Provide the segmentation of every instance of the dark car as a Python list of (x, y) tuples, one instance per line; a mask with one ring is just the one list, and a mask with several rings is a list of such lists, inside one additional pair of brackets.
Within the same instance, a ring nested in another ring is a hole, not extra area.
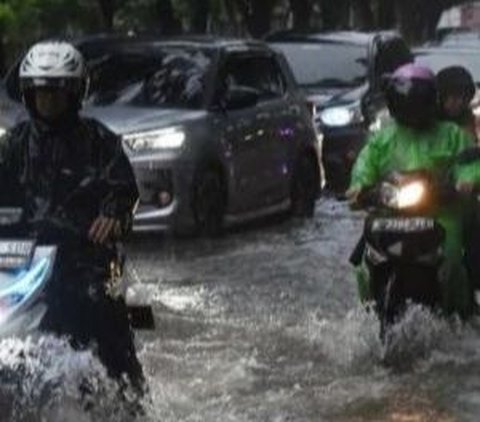
[[(321, 175), (319, 139), (307, 103), (299, 91), (284, 58), (261, 42), (206, 38), (182, 38), (161, 40), (101, 37), (75, 42), (88, 60), (90, 71), (90, 88), (85, 103), (85, 113), (97, 118), (123, 137), (125, 149), (134, 167), (140, 191), (140, 205), (135, 216), (134, 229), (143, 231), (172, 229), (178, 232), (217, 232), (224, 223), (233, 222), (288, 209), (300, 214), (311, 214), (320, 191)], [(23, 115), (19, 96), (17, 72), (15, 66), (5, 79), (5, 88), (0, 98), (0, 125), (9, 126)]]
[(371, 125), (376, 123), (378, 114), (386, 109), (382, 89), (382, 75), (390, 73), (401, 64), (412, 61), (411, 52), (405, 43), (397, 34), (390, 32), (366, 33), (348, 31), (339, 32), (302, 34), (289, 32), (274, 34), (267, 37), (267, 42), (285, 55), (292, 69), (297, 82), (315, 106), (315, 119), (318, 129), (324, 133), (323, 156), (328, 186), (336, 191), (343, 191), (348, 185), (352, 165), (363, 145)]

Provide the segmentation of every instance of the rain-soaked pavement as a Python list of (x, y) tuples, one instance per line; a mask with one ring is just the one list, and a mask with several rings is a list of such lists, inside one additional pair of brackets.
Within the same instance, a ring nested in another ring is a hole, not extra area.
[[(344, 204), (326, 199), (319, 203), (314, 221), (304, 223), (283, 219), (235, 230), (218, 240), (175, 240), (159, 237), (135, 238), (130, 246), (130, 268), (132, 276), (145, 285), (141, 292), (155, 305), (156, 332), (142, 332), (137, 335), (139, 354), (149, 380), (151, 399), (146, 406), (150, 421), (228, 422), (381, 421), (480, 421), (480, 322), (475, 321), (466, 327), (437, 319), (418, 309), (411, 309), (397, 331), (388, 355), (393, 364), (384, 365), (385, 352), (377, 338), (378, 327), (374, 318), (357, 305), (354, 279), (347, 259), (362, 227), (361, 215), (353, 215)], [(97, 412), (82, 419), (66, 405), (65, 392), (47, 409), (31, 411), (29, 420), (24, 409), (41, 401), (41, 391), (51, 389), (52, 382), (60, 390), (87, 373), (92, 379), (103, 380), (102, 369), (89, 353), (72, 353), (65, 345), (50, 339), (34, 343), (3, 342), (0, 348), (0, 368), (18, 369), (12, 361), (19, 348), (27, 349), (27, 365), (20, 368), (28, 375), (21, 390), (26, 397), (15, 420), (82, 421), (120, 420), (112, 411), (112, 389), (103, 381), (99, 382)]]

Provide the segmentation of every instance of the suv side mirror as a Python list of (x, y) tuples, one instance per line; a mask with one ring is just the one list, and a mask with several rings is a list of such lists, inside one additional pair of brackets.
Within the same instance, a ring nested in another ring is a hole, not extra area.
[(240, 86), (236, 86), (238, 87), (233, 87), (228, 90), (225, 97), (225, 101), (224, 105), (227, 110), (234, 110), (246, 108), (253, 107), (258, 103), (259, 99), (259, 92), (256, 90), (251, 88)]

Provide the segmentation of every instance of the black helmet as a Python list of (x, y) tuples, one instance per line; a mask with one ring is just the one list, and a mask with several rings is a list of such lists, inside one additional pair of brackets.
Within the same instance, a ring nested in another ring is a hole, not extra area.
[(446, 99), (450, 95), (460, 96), (468, 103), (473, 99), (476, 89), (475, 83), (469, 71), (465, 68), (461, 66), (451, 66), (441, 70), (436, 76), (438, 93), (440, 100)]
[(389, 110), (393, 118), (399, 123), (408, 127), (420, 130), (429, 128), (434, 123), (436, 116), (436, 107), (437, 95), (435, 77), (434, 73), (430, 69), (426, 67), (413, 64), (406, 64), (397, 69), (389, 78), (386, 89), (386, 96)]

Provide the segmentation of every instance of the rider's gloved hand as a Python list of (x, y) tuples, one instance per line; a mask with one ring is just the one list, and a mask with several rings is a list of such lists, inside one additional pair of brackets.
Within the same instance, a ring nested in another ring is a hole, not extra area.
[(121, 221), (115, 218), (105, 216), (101, 215), (93, 222), (90, 228), (88, 236), (91, 241), (97, 244), (103, 244), (114, 237), (119, 237), (121, 233)]

